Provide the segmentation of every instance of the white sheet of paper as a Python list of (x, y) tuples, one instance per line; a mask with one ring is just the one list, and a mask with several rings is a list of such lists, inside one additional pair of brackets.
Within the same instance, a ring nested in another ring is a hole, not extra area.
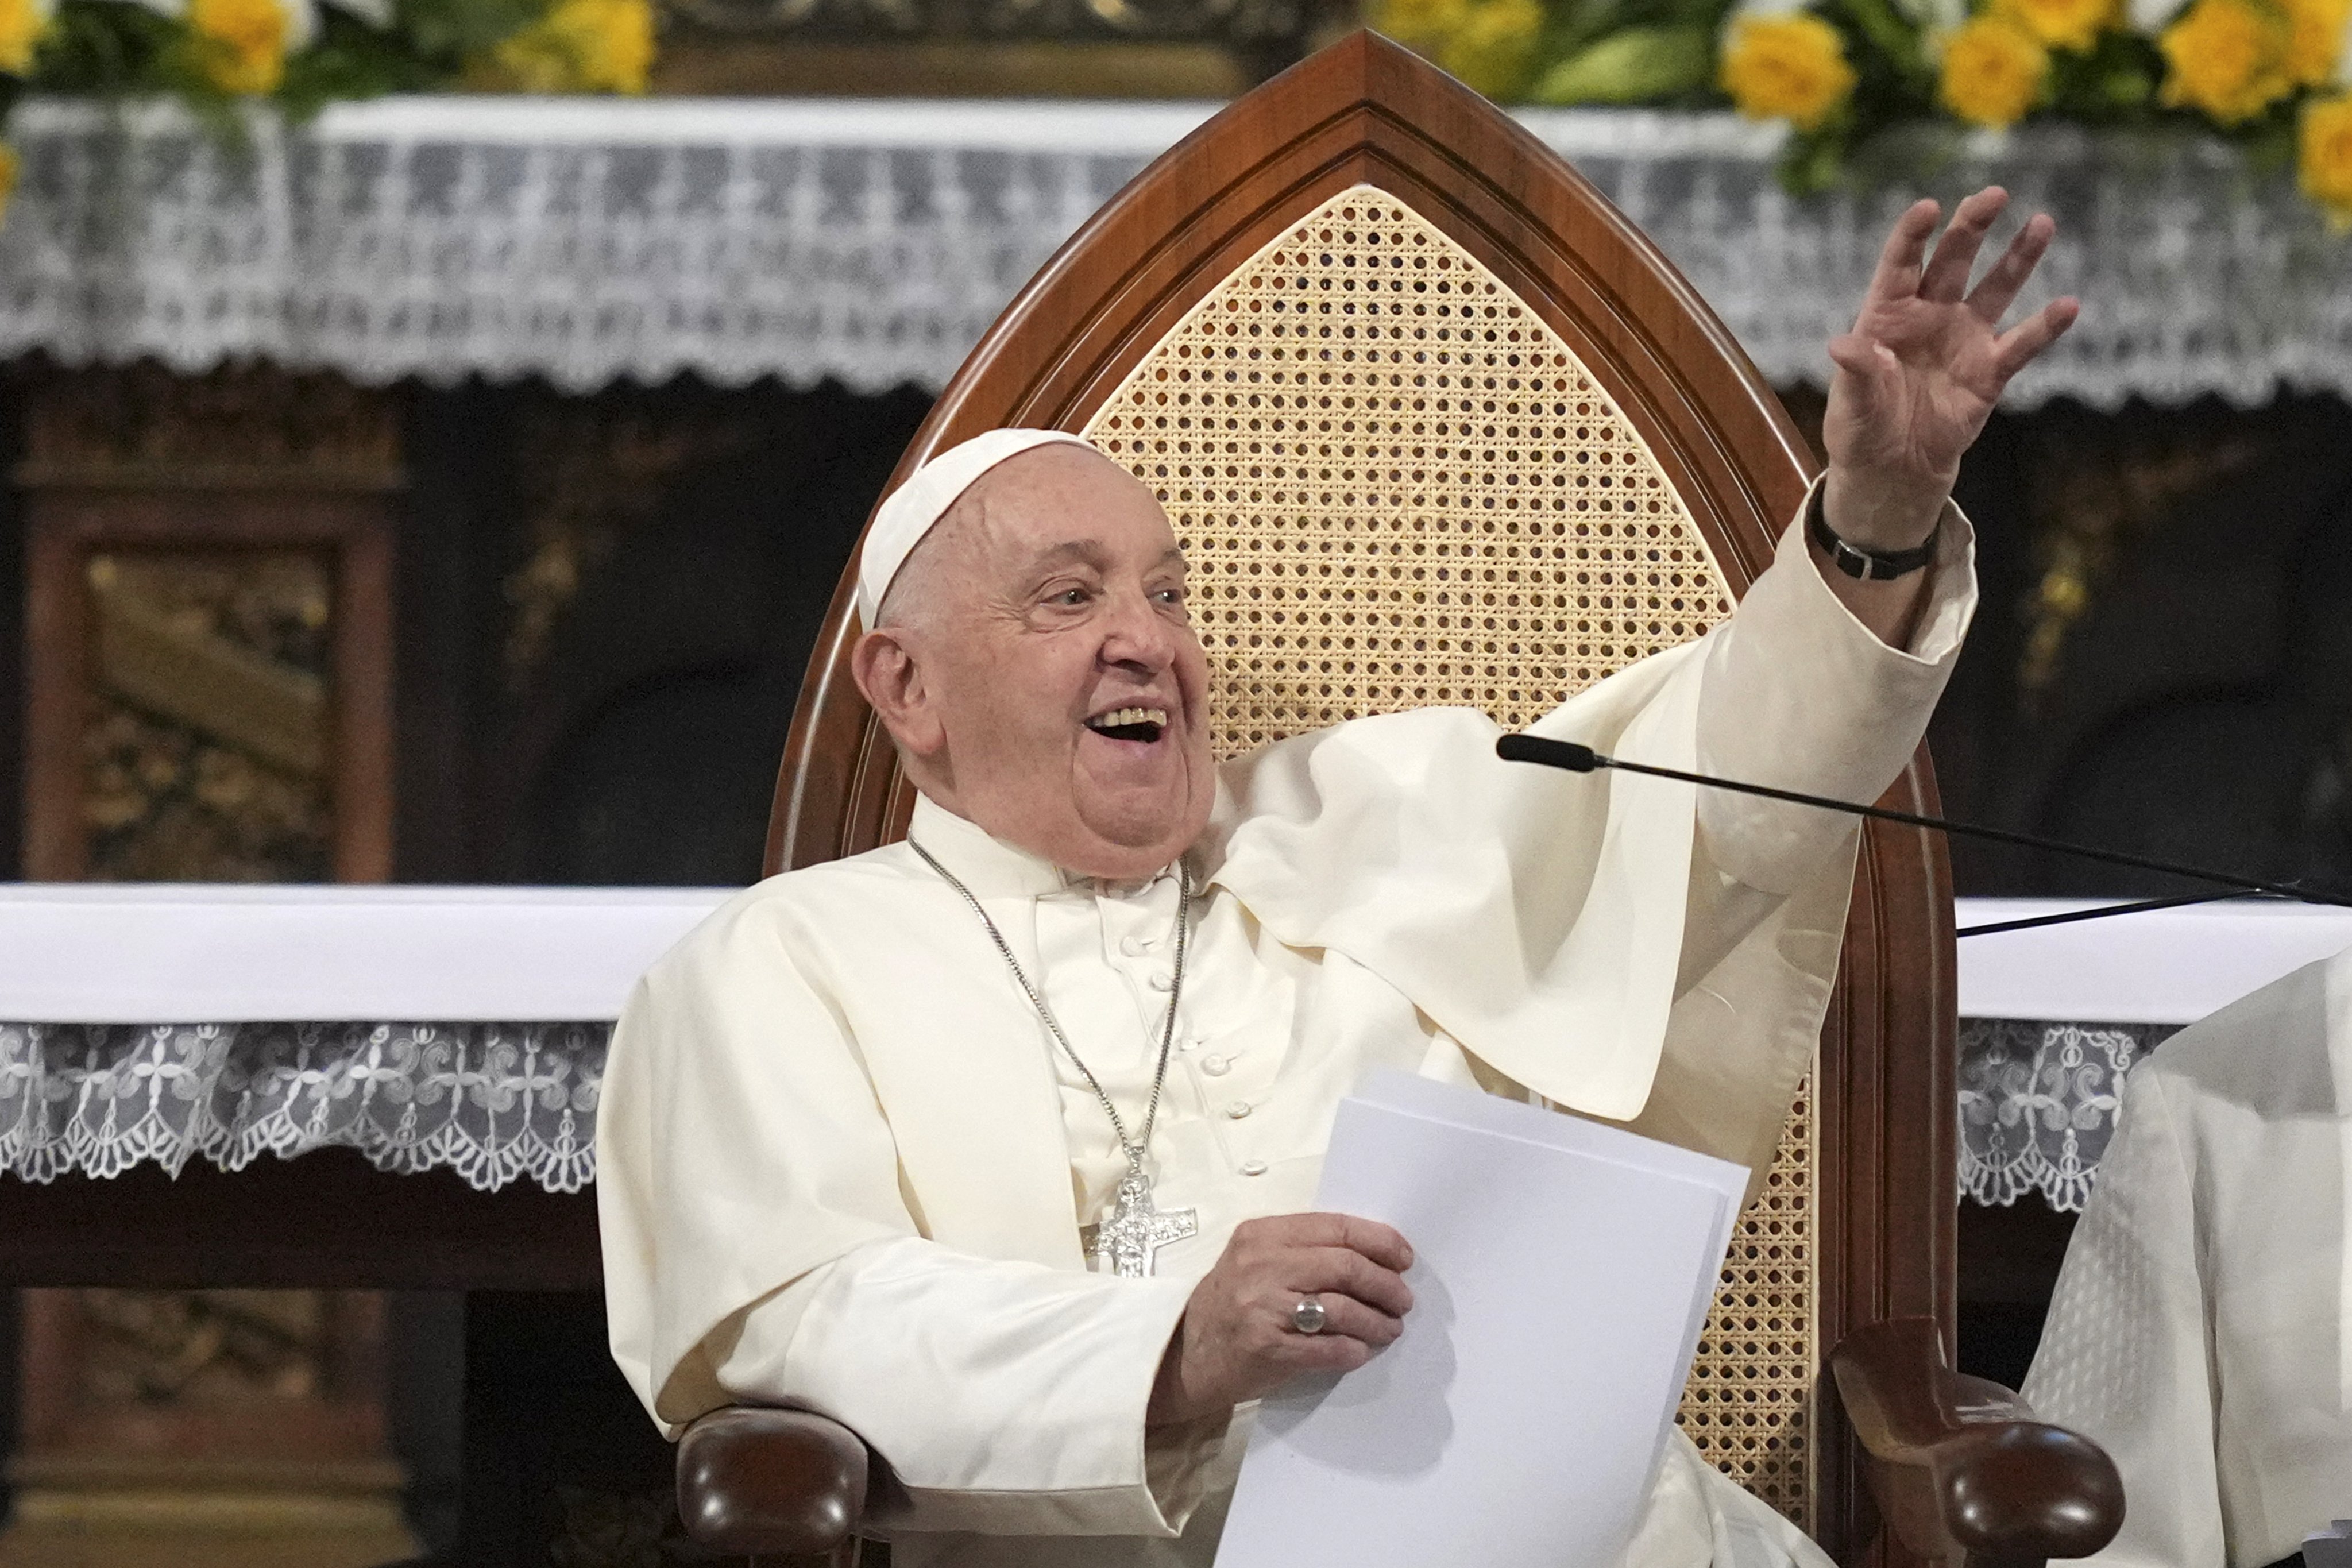
[(1351, 1375), (1303, 1379), (1263, 1402), (1219, 1549), (1217, 1568), (1423, 1568), (1431, 1563), (1475, 1563), (1482, 1568), (1612, 1568), (1630, 1539), (1683, 1388), (1748, 1178), (1742, 1168), (1575, 1118), (1398, 1074), (1382, 1074), (1339, 1109), (1318, 1206), (1392, 1224), (1413, 1244), (1415, 1306), (1398, 1342)]

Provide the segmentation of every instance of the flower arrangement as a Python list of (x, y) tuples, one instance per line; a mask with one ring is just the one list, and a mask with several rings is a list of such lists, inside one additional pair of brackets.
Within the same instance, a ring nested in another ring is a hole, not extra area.
[(1790, 127), (1780, 174), (1792, 191), (1818, 190), (1838, 180), (1865, 142), (1899, 125), (2003, 129), (2038, 117), (2100, 126), (2185, 127), (2244, 144), (2259, 164), (2295, 168), (2301, 188), (2339, 228), (2352, 228), (2352, 84), (2347, 83), (2352, 0), (1370, 0), (1374, 25), (1495, 98), (1555, 104), (1733, 105), (1748, 115)]
[[(652, 0), (0, 0), (0, 123), (26, 90), (95, 96), (167, 95), (179, 98), (231, 142), (244, 133), (240, 105), (268, 100), (299, 120), (336, 100), (454, 89), (541, 93), (643, 92), (655, 56)], [(16, 183), (16, 156), (0, 141), (0, 212)]]

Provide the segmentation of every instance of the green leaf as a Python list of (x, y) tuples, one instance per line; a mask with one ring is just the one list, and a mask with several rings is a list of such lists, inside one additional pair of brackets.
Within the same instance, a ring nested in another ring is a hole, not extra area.
[(1535, 102), (1558, 105), (1587, 103), (1633, 104), (1682, 94), (1705, 84), (1713, 73), (1713, 35), (1700, 26), (1629, 28), (1609, 36), (1558, 63), (1541, 76), (1528, 96)]
[(1777, 172), (1780, 184), (1791, 195), (1802, 196), (1815, 195), (1836, 185), (1845, 174), (1848, 136), (1844, 126), (1834, 126), (1818, 132), (1793, 133), (1785, 147)]
[(320, 33), (311, 47), (289, 59), (285, 80), (275, 99), (293, 121), (308, 120), (333, 101), (373, 98), (388, 93), (445, 90), (454, 82), (457, 61), (425, 58), (405, 39), (334, 9), (322, 7)]
[(2260, 176), (2273, 176), (2294, 170), (2297, 156), (2296, 124), (2292, 113), (2274, 112), (2257, 121), (2243, 140), (2249, 171)]
[(1924, 77), (1929, 73), (1919, 31), (1893, 8), (1887, 0), (1833, 0), (1833, 9), (1843, 13), (1856, 29), (1905, 76)]
[(67, 0), (57, 11), (51, 30), (42, 43), (35, 63), (34, 82), (44, 90), (112, 95), (158, 89), (166, 85), (161, 61), (178, 36), (177, 24), (141, 6), (94, 0)]
[(419, 50), (454, 65), (464, 57), (491, 47), (539, 20), (548, 9), (548, 0), (399, 0), (396, 18), (399, 29), (414, 39)]

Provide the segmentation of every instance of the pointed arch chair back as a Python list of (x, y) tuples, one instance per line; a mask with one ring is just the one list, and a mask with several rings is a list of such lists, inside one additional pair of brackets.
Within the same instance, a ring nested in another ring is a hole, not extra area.
[[(1000, 425), (1076, 430), (1156, 489), (1192, 562), (1194, 616), (1215, 668), (1213, 721), (1221, 755), (1358, 715), (1435, 703), (1473, 703), (1514, 727), (1643, 654), (1703, 634), (1760, 573), (1805, 489), (1812, 462), (1770, 389), (1674, 268), (1573, 170), (1488, 102), (1392, 44), (1359, 33), (1238, 101), (1146, 170), (1060, 251), (976, 347), (902, 458), (894, 485), (934, 452)], [(1869, 1535), (1854, 1446), (1822, 1380), (1823, 1355), (1853, 1326), (1906, 1314), (1952, 1321), (1954, 948), (1944, 851), (1925, 835), (1874, 824), (1865, 837), (1836, 998), (1764, 1194), (1743, 1219), (1681, 1412), (1701, 1450), (1843, 1556)], [(768, 855), (772, 871), (858, 852), (903, 835), (913, 799), (888, 740), (851, 681), (854, 564), (813, 657), (779, 783)], [(1934, 809), (1924, 752), (1888, 798), (1913, 809)]]

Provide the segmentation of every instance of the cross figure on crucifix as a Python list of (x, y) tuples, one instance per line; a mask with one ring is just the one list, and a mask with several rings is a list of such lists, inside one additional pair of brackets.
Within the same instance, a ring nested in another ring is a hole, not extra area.
[(1155, 1253), (1161, 1247), (1196, 1235), (1198, 1228), (1196, 1209), (1161, 1213), (1154, 1208), (1150, 1180), (1139, 1171), (1132, 1171), (1120, 1181), (1112, 1212), (1093, 1231), (1090, 1246), (1098, 1270), (1130, 1279), (1147, 1278), (1153, 1272)]

